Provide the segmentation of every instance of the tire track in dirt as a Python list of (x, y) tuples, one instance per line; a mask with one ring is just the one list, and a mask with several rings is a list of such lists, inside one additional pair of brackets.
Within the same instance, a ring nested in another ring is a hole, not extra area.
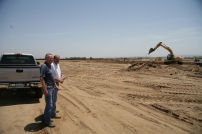
[[(142, 111), (137, 114), (138, 113), (134, 114), (135, 111), (130, 109), (127, 108), (129, 107), (125, 107), (123, 106), (124, 104), (121, 105), (121, 104), (120, 100), (117, 100), (109, 98), (100, 97), (92, 96), (88, 96), (80, 95), (80, 96), (94, 99), (99, 100), (105, 101), (113, 105), (115, 105), (123, 110), (125, 110), (129, 112), (135, 116), (137, 116), (150, 122), (156, 123), (159, 124), (163, 124), (164, 126), (168, 126), (167, 122), (165, 120), (161, 120), (161, 123), (157, 120), (151, 117), (148, 117), (141, 113), (144, 112)], [(123, 125), (125, 124), (125, 123), (119, 120), (117, 120), (114, 116), (114, 120), (115, 120), (126, 127), (127, 126), (128, 128), (129, 130), (129, 128), (134, 131), (133, 127), (129, 125)], [(182, 128), (176, 125), (173, 126), (180, 128)], [(184, 129), (184, 131), (189, 131), (185, 129)], [(147, 111), (143, 111), (145, 112), (147, 112)], [(110, 117), (112, 116), (111, 114)]]
[[(159, 92), (155, 90), (156, 91), (152, 90), (148, 90), (150, 91), (144, 90), (147, 88), (138, 88), (128, 91), (124, 91), (122, 90), (123, 88), (121, 87), (121, 92), (117, 91), (118, 88), (120, 88), (120, 86), (116, 84), (115, 85), (114, 87), (110, 87), (110, 89), (109, 88), (109, 86), (108, 86), (108, 90), (112, 89), (116, 89), (116, 92), (118, 92), (122, 94), (127, 94), (129, 98), (130, 97), (135, 98), (136, 96), (139, 100), (139, 98), (146, 98), (147, 96), (147, 100), (149, 98), (153, 98), (158, 100), (158, 99), (162, 100), (163, 96), (165, 101), (166, 101), (170, 100), (169, 101), (177, 95), (174, 94), (180, 95), (184, 97), (188, 96), (187, 95), (191, 96), (189, 95), (199, 95), (197, 96), (201, 97), (201, 93), (199, 92), (195, 92), (191, 91), (193, 92), (176, 91), (160, 90), (160, 92)], [(107, 82), (99, 81), (92, 79), (88, 79), (88, 82), (92, 84), (87, 86), (96, 85), (97, 85), (97, 86), (102, 83), (104, 85), (106, 85)], [(196, 100), (196, 98), (192, 99), (194, 100), (190, 99), (187, 99), (184, 101), (189, 102), (194, 102), (199, 103), (202, 101), (200, 100)], [(109, 85), (113, 85), (110, 83), (109, 83), (107, 84)], [(82, 81), (86, 84), (85, 80)], [(144, 84), (143, 87), (145, 87), (145, 86)], [(119, 83), (121, 86), (122, 86), (121, 84)], [(146, 86), (146, 87), (150, 87), (148, 86)], [(95, 83), (94, 85), (93, 82)], [(181, 101), (183, 100), (178, 100)]]
[[(73, 94), (65, 92), (68, 96), (68, 97), (71, 96), (71, 98), (72, 98), (82, 106), (89, 111), (86, 111), (86, 113), (91, 114), (93, 118), (96, 118), (96, 114), (91, 112), (92, 111), (79, 100), (74, 96), (77, 95), (77, 96), (80, 94), (77, 94), (73, 93)], [(104, 98), (92, 96), (93, 95), (89, 96), (80, 95), (81, 97), (85, 97), (98, 100), (101, 100), (110, 101), (108, 100), (113, 101), (110, 99)], [(117, 120), (115, 117), (110, 119), (111, 121), (112, 119), (115, 120), (115, 121), (120, 123), (121, 121), (121, 123), (125, 128), (132, 129), (132, 126), (128, 125), (125, 124), (124, 126), (124, 124), (121, 120)], [(66, 100), (67, 100), (67, 96), (63, 97), (65, 96), (61, 97)], [(69, 113), (72, 115), (76, 115), (71, 113), (73, 113), (74, 113), (76, 112), (72, 112), (70, 113), (69, 111)], [(110, 118), (112, 116), (111, 114)], [(133, 131), (129, 132), (132, 133), (132, 132)], [(77, 118), (79, 118), (78, 116)]]
[[(88, 98), (102, 101), (110, 102), (117, 103), (115, 102), (116, 100), (110, 98), (100, 97), (95, 96), (91, 95), (81, 95), (73, 93), (73, 94), (65, 92), (67, 93), (67, 94), (71, 96), (75, 95), (79, 95), (79, 96)], [(114, 116), (110, 114), (110, 117), (113, 118), (109, 120), (113, 120), (121, 124), (123, 127), (128, 129), (132, 131), (130, 133), (137, 131), (132, 127), (132, 126), (127, 124), (120, 120), (119, 121), (116, 117), (112, 117)], [(77, 97), (72, 97), (75, 98)], [(105, 113), (108, 114), (110, 113)]]
[[(91, 113), (91, 111), (80, 101), (74, 97), (69, 94), (66, 94), (69, 96), (63, 95), (61, 93), (57, 95), (60, 97), (60, 102), (58, 103), (60, 108), (62, 109), (64, 113), (67, 113), (63, 116), (68, 116), (68, 118), (77, 126), (77, 130), (78, 129), (82, 128), (83, 130), (82, 131), (95, 134), (96, 132), (92, 129), (94, 128), (89, 127), (85, 122), (80, 116), (81, 115), (87, 113)], [(68, 108), (67, 106), (68, 104)]]
[[(138, 93), (136, 87), (135, 91), (130, 92), (129, 90), (128, 95), (132, 96), (131, 95), (135, 97), (135, 96), (139, 98), (144, 98), (149, 96), (156, 99), (157, 98), (161, 99), (161, 98), (166, 95), (167, 97), (164, 98), (168, 98), (164, 100), (166, 101), (171, 100), (172, 100), (173, 97), (173, 95), (174, 93), (174, 97), (176, 93), (178, 95), (181, 94), (181, 96), (184, 95), (183, 97), (186, 97), (186, 95), (195, 95), (199, 95), (199, 97), (201, 96), (201, 92), (193, 92), (193, 89), (187, 89), (182, 86), (185, 86), (186, 87), (187, 85), (181, 85), (181, 87), (183, 90), (184, 91), (180, 91), (181, 89), (177, 91), (160, 90), (161, 93), (160, 93), (162, 97), (156, 97), (154, 97), (158, 95), (152, 96), (150, 93), (149, 95), (147, 90), (146, 92), (145, 90), (141, 88), (141, 92)], [(107, 85), (105, 80), (105, 83), (103, 83), (103, 77), (102, 79), (98, 78), (99, 79), (94, 79), (94, 77), (91, 78), (93, 79), (89, 79), (91, 76), (86, 76), (89, 78), (85, 80), (87, 80), (91, 85), (87, 84), (87, 82), (83, 82), (85, 81), (83, 78), (84, 78), (84, 74), (82, 77), (83, 80), (82, 79), (83, 83), (84, 83), (89, 86), (92, 86), (93, 83), (93, 81), (97, 83), (93, 85), (93, 86), (102, 83), (103, 85)], [(137, 85), (142, 85), (144, 87), (151, 87), (151, 85), (155, 85), (156, 84), (157, 86), (160, 84), (156, 83), (158, 84), (154, 83), (148, 85), (148, 84), (144, 82), (144, 84), (140, 82), (141, 83)], [(202, 102), (199, 100), (195, 100), (195, 97), (193, 100), (187, 99), (184, 101), (189, 102), (194, 102), (198, 103)], [(121, 86), (117, 86), (117, 84), (116, 85), (116, 87), (111, 87), (110, 89), (116, 88), (115, 89), (121, 88), (119, 87)], [(194, 87), (194, 88), (197, 86), (193, 85), (188, 85), (189, 88), (190, 87)], [(162, 87), (167, 87), (168, 83), (167, 82), (165, 86), (159, 86)], [(109, 81), (108, 85), (112, 85)], [(162, 94), (162, 92), (166, 93), (167, 94)], [(100, 81), (98, 82), (97, 80), (101, 80), (101, 83)], [(174, 84), (174, 86), (179, 84), (175, 83), (177, 84)], [(177, 101), (179, 102), (183, 101), (181, 100)], [(118, 83), (119, 84), (123, 84), (122, 83)], [(153, 92), (155, 91), (150, 90)], [(110, 76), (108, 75), (107, 75), (108, 77)], [(108, 88), (110, 87), (108, 86), (107, 86)], [(123, 92), (120, 93), (122, 93), (123, 95)], [(154, 93), (157, 94), (159, 93)], [(169, 93), (170, 95), (168, 95)], [(172, 96), (171, 98), (170, 96), (171, 96)], [(174, 99), (175, 101), (175, 98)], [(126, 93), (125, 91), (124, 94), (125, 92)]]

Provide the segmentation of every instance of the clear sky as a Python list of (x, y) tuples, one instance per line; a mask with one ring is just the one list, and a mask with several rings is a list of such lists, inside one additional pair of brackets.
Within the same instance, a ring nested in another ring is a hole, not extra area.
[[(61, 58), (70, 57), (91, 57), (95, 58), (120, 57), (124, 57), (147, 56), (148, 52), (150, 48), (155, 46), (158, 42), (162, 42), (171, 48), (176, 56), (183, 55), (202, 55), (202, 0), (0, 0), (0, 54), (7, 52), (13, 52), (30, 53), (34, 54), (36, 58), (43, 58), (46, 53), (59, 54)], [(148, 56), (166, 56), (169, 52), (161, 47), (149, 55)]]

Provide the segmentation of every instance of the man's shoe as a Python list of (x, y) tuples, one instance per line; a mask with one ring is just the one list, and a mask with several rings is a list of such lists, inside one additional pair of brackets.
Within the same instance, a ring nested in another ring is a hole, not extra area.
[(56, 127), (56, 125), (54, 125), (54, 124), (50, 122), (49, 124), (44, 124), (45, 126), (50, 127)]
[(55, 118), (60, 119), (62, 117), (57, 115), (52, 115), (51, 118)]

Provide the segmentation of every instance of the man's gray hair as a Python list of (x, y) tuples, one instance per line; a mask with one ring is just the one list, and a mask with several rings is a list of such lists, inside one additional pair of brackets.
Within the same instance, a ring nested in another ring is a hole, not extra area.
[(45, 58), (49, 56), (47, 55), (53, 55), (51, 53), (47, 53), (45, 56)]

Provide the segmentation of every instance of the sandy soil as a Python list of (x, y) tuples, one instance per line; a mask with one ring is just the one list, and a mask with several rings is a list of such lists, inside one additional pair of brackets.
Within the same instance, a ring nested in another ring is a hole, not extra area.
[(44, 127), (41, 122), (44, 108), (44, 97), (40, 99), (35, 98), (33, 94), (29, 93), (12, 92), (4, 93), (0, 101), (0, 134), (20, 134), (24, 133), (45, 134), (132, 134), (149, 134), (153, 133), (158, 134), (202, 134), (202, 67), (195, 65), (159, 65), (145, 63), (129, 64), (108, 63), (80, 61), (60, 61), (61, 71), (68, 77), (62, 85), (58, 95), (57, 108), (62, 118), (53, 120), (57, 126), (53, 128)]

